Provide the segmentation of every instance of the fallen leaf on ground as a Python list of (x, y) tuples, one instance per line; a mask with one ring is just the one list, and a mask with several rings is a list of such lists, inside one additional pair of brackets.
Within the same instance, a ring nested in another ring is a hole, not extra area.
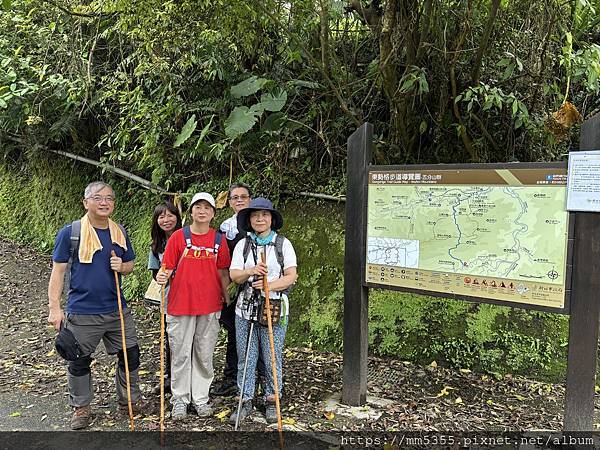
[(222, 420), (224, 419), (230, 414), (231, 410), (228, 408), (227, 408), (222, 411), (214, 415), (216, 417)]
[(454, 390), (455, 388), (449, 386), (445, 386), (436, 396), (436, 398), (448, 395), (450, 390)]

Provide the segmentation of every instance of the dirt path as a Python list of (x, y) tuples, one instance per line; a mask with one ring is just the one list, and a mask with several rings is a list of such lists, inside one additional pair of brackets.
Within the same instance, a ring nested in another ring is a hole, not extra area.
[(0, 316), (2, 333), (0, 340), (1, 367), (0, 382), (0, 430), (54, 430), (65, 429), (68, 425), (69, 408), (66, 401), (66, 377), (64, 368), (57, 364), (57, 358), (53, 349), (54, 334), (46, 322), (47, 297), (46, 290), (51, 264), (50, 258), (36, 255), (24, 248), (13, 246), (0, 240), (0, 297), (2, 304)]
[[(283, 404), (283, 417), (290, 428), (315, 432), (333, 430), (374, 431), (426, 430), (515, 430), (536, 429), (561, 430), (564, 387), (510, 376), (498, 381), (484, 375), (433, 367), (422, 367), (396, 360), (371, 359), (369, 363), (369, 394), (386, 400), (360, 408), (339, 408), (329, 412), (325, 402), (331, 395), (341, 390), (342, 361), (339, 355), (315, 352), (309, 349), (285, 349), (286, 398)], [(47, 284), (51, 266), (50, 257), (36, 254), (28, 249), (0, 240), (0, 356), (0, 431), (19, 430), (67, 430), (71, 412), (67, 404), (66, 365), (54, 352), (54, 332), (47, 322)], [(158, 313), (133, 300), (142, 355), (140, 371), (143, 392), (154, 403), (156, 414), (136, 419), (136, 429), (155, 430), (158, 424), (158, 398), (150, 393), (158, 381)], [(129, 422), (117, 413), (113, 382), (115, 360), (100, 347), (92, 368), (95, 387), (93, 430), (126, 430)], [(234, 397), (213, 399), (215, 415), (204, 419), (193, 417), (182, 423), (175, 424), (166, 418), (167, 430), (228, 431), (233, 429), (225, 420), (235, 405)], [(252, 420), (243, 425), (246, 430), (265, 430), (266, 424), (260, 412), (254, 412)], [(216, 374), (220, 375), (225, 346), (219, 344), (215, 353)]]

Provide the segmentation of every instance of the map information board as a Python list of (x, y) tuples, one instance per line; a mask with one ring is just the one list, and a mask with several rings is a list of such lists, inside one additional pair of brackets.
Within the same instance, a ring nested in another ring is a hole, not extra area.
[(565, 209), (566, 181), (566, 168), (513, 168), (507, 169), (423, 170), (369, 170), (366, 283), (442, 293), (457, 297), (472, 297), (561, 309), (565, 306), (568, 224), (568, 213)]

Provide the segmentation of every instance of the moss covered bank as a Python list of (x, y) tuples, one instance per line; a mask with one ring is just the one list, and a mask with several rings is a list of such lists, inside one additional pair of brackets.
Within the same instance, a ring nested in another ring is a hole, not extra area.
[[(475, 369), (497, 374), (510, 372), (527, 374), (537, 378), (559, 381), (565, 376), (568, 319), (559, 315), (525, 311), (489, 305), (480, 305), (384, 291), (373, 291), (370, 297), (370, 350), (377, 355), (397, 357), (427, 364), (436, 361), (464, 369)], [(126, 294), (136, 308), (144, 307), (141, 298), (150, 276), (145, 267), (150, 238), (149, 231), (152, 209), (162, 198), (133, 184), (77, 163), (57, 158), (51, 159), (38, 159), (23, 166), (0, 163), (0, 236), (32, 246), (46, 253), (51, 252), (56, 231), (63, 225), (81, 216), (83, 209), (80, 201), (85, 185), (94, 179), (105, 179), (113, 185), (118, 197), (115, 216), (127, 229), (138, 257), (134, 275), (126, 277)], [(282, 231), (294, 243), (299, 259), (299, 281), (292, 295), (290, 328), (287, 343), (337, 351), (342, 348), (344, 218), (343, 205), (299, 202), (290, 200), (279, 203), (286, 222)], [(224, 180), (215, 182), (210, 186), (196, 186), (214, 192), (227, 186)], [(219, 211), (215, 224), (227, 217), (230, 211)]]

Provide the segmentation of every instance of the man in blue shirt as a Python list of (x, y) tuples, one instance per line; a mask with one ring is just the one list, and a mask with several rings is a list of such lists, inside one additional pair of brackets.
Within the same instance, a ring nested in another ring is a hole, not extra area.
[[(102, 339), (108, 354), (118, 354), (118, 363), (115, 378), (119, 409), (126, 413), (128, 408), (125, 372), (125, 360), (123, 352), (114, 270), (121, 276), (133, 272), (135, 254), (125, 230), (110, 219), (114, 209), (115, 196), (112, 187), (102, 182), (93, 182), (86, 187), (83, 202), (86, 213), (82, 219), (79, 243), (73, 255), (65, 314), (61, 308), (60, 300), (71, 250), (71, 235), (72, 223), (64, 227), (57, 234), (53, 254), (53, 266), (48, 287), (49, 307), (49, 321), (58, 332), (62, 326), (71, 331), (79, 344), (81, 355), (68, 363), (68, 380), (70, 404), (75, 408), (71, 423), (71, 429), (81, 429), (88, 426), (91, 416), (90, 406), (93, 396), (90, 368), (93, 353)], [(133, 318), (121, 291), (131, 389), (131, 399), (136, 413), (146, 406), (138, 385), (139, 350)]]

